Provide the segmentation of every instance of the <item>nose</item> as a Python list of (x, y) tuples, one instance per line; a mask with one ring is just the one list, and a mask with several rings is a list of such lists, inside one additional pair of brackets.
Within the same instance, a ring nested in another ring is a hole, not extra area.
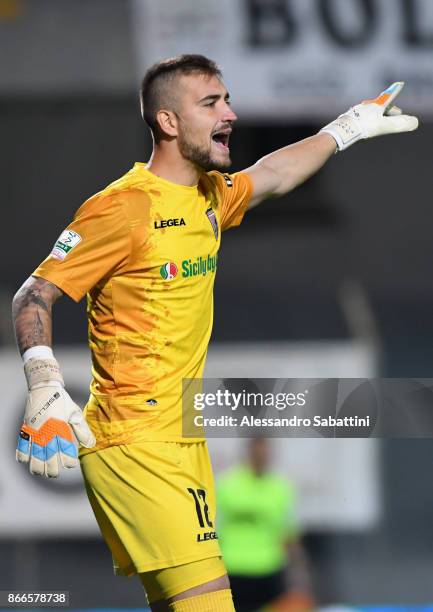
[(231, 106), (227, 105), (223, 113), (222, 120), (224, 122), (232, 122), (236, 121), (238, 117), (230, 107)]

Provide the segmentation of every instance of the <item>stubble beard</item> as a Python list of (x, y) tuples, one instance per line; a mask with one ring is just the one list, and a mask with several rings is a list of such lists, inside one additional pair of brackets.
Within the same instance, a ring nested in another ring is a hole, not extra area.
[(225, 161), (215, 159), (212, 155), (211, 148), (207, 149), (191, 142), (186, 135), (182, 134), (178, 139), (179, 149), (183, 157), (207, 172), (212, 170), (223, 171), (227, 171), (231, 165), (231, 158), (228, 156)]

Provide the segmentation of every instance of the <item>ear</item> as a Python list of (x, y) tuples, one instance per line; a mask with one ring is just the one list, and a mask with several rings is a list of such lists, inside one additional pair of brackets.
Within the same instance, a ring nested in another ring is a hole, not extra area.
[(157, 112), (156, 116), (156, 120), (161, 131), (163, 133), (171, 137), (176, 137), (178, 133), (178, 119), (175, 113), (169, 110), (162, 109)]

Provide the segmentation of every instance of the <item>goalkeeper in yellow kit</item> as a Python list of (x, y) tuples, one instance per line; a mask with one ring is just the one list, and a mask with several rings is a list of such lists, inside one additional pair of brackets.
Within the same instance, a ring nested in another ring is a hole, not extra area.
[[(23, 425), (18, 438), (17, 460), (29, 464), (30, 472), (56, 478), (60, 467), (74, 467), (78, 461), (73, 432), (81, 445), (80, 460), (89, 499), (103, 535), (112, 552), (116, 573), (140, 575), (153, 611), (227, 611), (235, 609), (215, 530), (215, 499), (212, 472), (205, 440), (182, 437), (182, 378), (201, 378), (212, 327), (214, 282), (222, 231), (239, 225), (246, 210), (268, 197), (287, 193), (317, 171), (337, 149), (342, 150), (358, 140), (388, 133), (409, 131), (418, 127), (416, 118), (404, 115), (391, 104), (403, 85), (396, 82), (378, 98), (359, 104), (311, 137), (274, 152), (240, 173), (225, 174), (230, 165), (229, 138), (236, 118), (218, 67), (204, 56), (186, 55), (157, 63), (146, 73), (141, 90), (142, 114), (154, 138), (154, 152), (148, 164), (138, 163), (124, 176), (84, 202), (47, 257), (16, 294), (13, 309), (17, 341), (23, 360), (29, 391)], [(51, 350), (51, 307), (65, 293), (77, 302), (87, 294), (89, 338), (93, 366), (90, 398), (83, 413), (68, 396), (58, 364)]]

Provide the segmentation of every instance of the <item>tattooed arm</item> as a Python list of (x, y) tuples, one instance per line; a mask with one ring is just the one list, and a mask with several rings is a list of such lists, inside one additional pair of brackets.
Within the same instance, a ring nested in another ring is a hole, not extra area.
[(13, 317), (17, 342), (21, 355), (33, 347), (38, 347), (24, 357), (24, 369), (29, 392), (15, 456), (19, 462), (28, 464), (31, 473), (53, 477), (58, 477), (60, 466), (71, 468), (78, 465), (77, 450), (74, 441), (73, 433), (80, 444), (89, 448), (95, 446), (95, 438), (89, 427), (81, 410), (73, 401), (64, 388), (64, 381), (57, 361), (51, 351), (52, 327), (51, 306), (63, 293), (57, 286), (41, 278), (30, 277), (19, 290), (13, 300)]
[(54, 303), (63, 293), (57, 286), (41, 278), (30, 276), (18, 291), (13, 299), (12, 310), (16, 338), (18, 347), (21, 355), (28, 349), (34, 346), (42, 345), (51, 347), (52, 339), (52, 319), (51, 310)]

